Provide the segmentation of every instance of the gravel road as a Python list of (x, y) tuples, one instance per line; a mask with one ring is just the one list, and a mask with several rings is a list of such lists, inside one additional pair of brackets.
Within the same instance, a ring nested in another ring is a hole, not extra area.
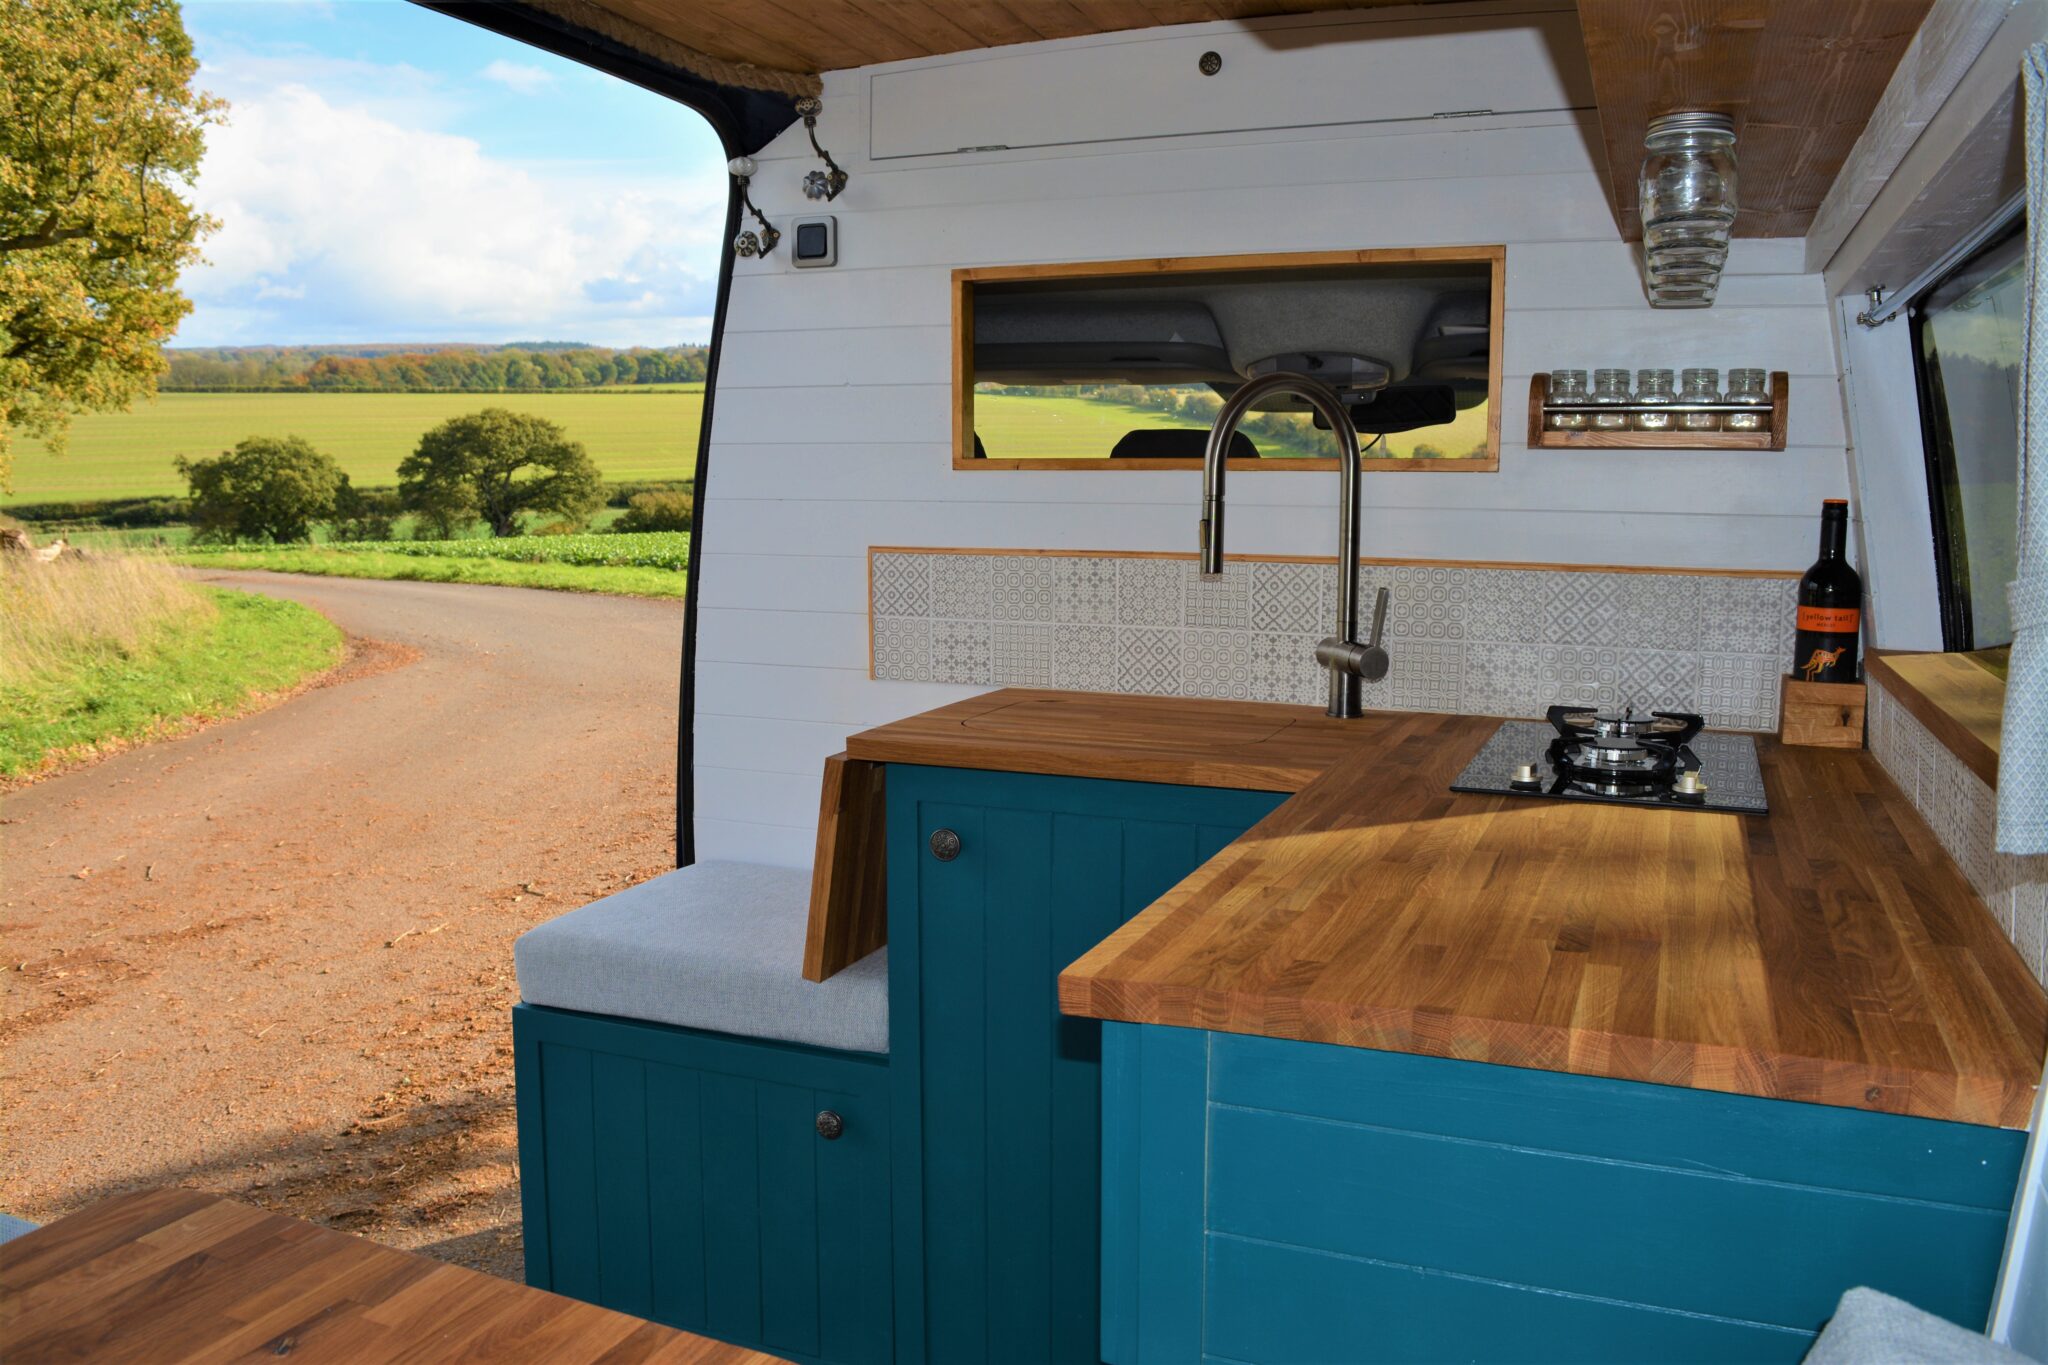
[(26, 787), (0, 806), (0, 967), (0, 1209), (41, 1223), (123, 1189), (170, 1184), (198, 1186), (504, 1275), (520, 1273), (509, 1010), (516, 996), (510, 943), (526, 927), (670, 867), (682, 603), (505, 588), (220, 572), (203, 581), (289, 598), (319, 609), (352, 636), (352, 659), (328, 680), (268, 710)]

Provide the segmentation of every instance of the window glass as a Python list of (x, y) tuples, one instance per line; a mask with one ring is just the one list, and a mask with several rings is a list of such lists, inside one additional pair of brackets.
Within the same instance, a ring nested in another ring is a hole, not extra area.
[[(1224, 404), (1253, 377), (1279, 371), (1313, 376), (1342, 402), (1357, 427), (1365, 460), (1410, 462), (1421, 469), (1497, 470), (1504, 247), (1476, 246), (979, 267), (954, 271), (955, 468), (1047, 469), (1199, 467), (1207, 435)], [(1273, 467), (1322, 468), (1337, 452), (1301, 394), (1267, 393), (1236, 427), (1231, 455)]]
[[(975, 430), (987, 457), (998, 459), (1106, 459), (1129, 432), (1157, 430), (1209, 430), (1223, 400), (1208, 385), (1011, 385), (979, 382), (975, 387)], [(1488, 404), (1483, 401), (1457, 412), (1454, 422), (1386, 435), (1381, 445), (1368, 451), (1373, 458), (1486, 459), (1488, 452)], [(1239, 428), (1263, 458), (1329, 458), (1329, 433), (1317, 430), (1307, 412), (1252, 412)], [(1362, 435), (1361, 447), (1372, 447), (1373, 433)]]
[(1915, 310), (1933, 516), (1946, 641), (1950, 649), (1979, 649), (2009, 644), (2013, 635), (2005, 589), (2016, 573), (2017, 476), (2024, 237), (2023, 229), (1977, 253), (1935, 286)]

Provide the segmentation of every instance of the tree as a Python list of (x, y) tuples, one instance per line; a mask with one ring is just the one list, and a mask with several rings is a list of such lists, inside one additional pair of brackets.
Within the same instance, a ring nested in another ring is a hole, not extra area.
[(336, 462), (300, 437), (251, 437), (218, 457), (193, 461), (179, 456), (175, 465), (190, 485), (191, 521), (195, 538), (206, 540), (266, 540), (280, 542), (309, 540), (311, 523), (330, 517), (346, 480)]
[(496, 536), (518, 535), (523, 511), (549, 514), (580, 525), (604, 502), (600, 472), (580, 443), (570, 440), (560, 426), (543, 418), (490, 407), (470, 415), (450, 419), (424, 434), (416, 450), (398, 466), (400, 501), (423, 517), (446, 525), (481, 517)]
[(17, 429), (60, 448), (73, 412), (116, 409), (153, 392), (163, 364), (159, 346), (191, 306), (175, 287), (180, 268), (198, 259), (197, 241), (216, 225), (180, 196), (199, 170), (205, 125), (217, 121), (223, 104), (190, 89), (197, 64), (175, 0), (0, 0), (0, 488), (11, 487), (11, 433)]
[(329, 524), (330, 538), (343, 542), (378, 542), (392, 540), (394, 533), (394, 521), (398, 506), (396, 494), (384, 489), (358, 490), (343, 473), (334, 499)]
[(613, 531), (622, 533), (690, 531), (694, 498), (691, 493), (679, 491), (648, 491), (634, 494), (628, 499), (628, 508), (612, 526)]

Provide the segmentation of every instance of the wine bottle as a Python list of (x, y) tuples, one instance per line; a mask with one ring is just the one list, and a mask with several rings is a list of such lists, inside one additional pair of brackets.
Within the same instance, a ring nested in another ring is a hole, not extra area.
[(1852, 683), (1860, 678), (1859, 641), (1863, 589), (1859, 574), (1845, 561), (1848, 503), (1832, 498), (1823, 503), (1819, 557), (1802, 578), (1798, 589), (1794, 668), (1796, 677), (1805, 682)]

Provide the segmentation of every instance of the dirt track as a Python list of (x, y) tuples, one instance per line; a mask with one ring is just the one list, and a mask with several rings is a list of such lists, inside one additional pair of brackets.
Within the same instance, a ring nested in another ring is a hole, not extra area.
[(270, 710), (25, 788), (0, 805), (0, 1209), (41, 1223), (119, 1190), (171, 1183), (202, 1187), (505, 1275), (520, 1273), (508, 1010), (515, 997), (510, 943), (525, 927), (672, 866), (674, 751), (682, 603), (486, 587), (218, 572), (205, 579), (307, 602), (344, 627), (360, 648), (334, 679)]

